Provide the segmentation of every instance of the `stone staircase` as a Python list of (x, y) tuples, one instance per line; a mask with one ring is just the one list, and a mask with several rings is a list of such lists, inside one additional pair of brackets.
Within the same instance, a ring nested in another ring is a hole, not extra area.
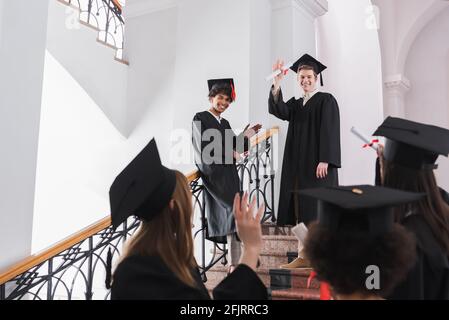
[[(315, 280), (312, 281), (310, 288), (307, 288), (307, 283), (311, 270), (309, 269), (279, 269), (280, 265), (285, 264), (293, 260), (297, 255), (297, 241), (296, 237), (292, 235), (289, 227), (278, 227), (273, 224), (268, 223), (263, 225), (262, 231), (263, 235), (263, 247), (260, 259), (260, 266), (257, 271), (257, 273), (270, 292), (273, 300), (319, 300), (319, 282)], [(228, 267), (223, 265), (219, 262), (207, 272), (207, 278), (206, 287), (211, 291), (226, 275)]]

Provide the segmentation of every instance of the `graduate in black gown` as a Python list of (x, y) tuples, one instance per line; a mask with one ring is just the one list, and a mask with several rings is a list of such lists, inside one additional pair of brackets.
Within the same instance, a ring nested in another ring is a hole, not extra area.
[[(110, 195), (112, 224), (115, 228), (133, 214), (141, 220), (140, 228), (127, 242), (119, 263), (112, 277), (111, 299), (141, 299), (162, 300), (173, 299), (182, 300), (211, 299), (203, 283), (195, 260), (192, 235), (192, 220), (193, 212), (190, 189), (186, 177), (180, 172), (168, 169), (161, 164), (154, 138), (119, 175), (111, 186)], [(255, 202), (248, 207), (248, 197), (246, 193), (240, 202), (240, 195), (235, 196), (235, 217), (238, 231), (245, 246), (240, 263), (234, 272), (222, 281), (213, 291), (214, 299), (267, 299), (267, 290), (255, 272), (256, 266), (262, 243), (260, 220), (264, 210), (263, 206), (255, 213)]]
[(449, 156), (449, 130), (442, 128), (397, 118), (388, 117), (373, 135), (386, 137), (385, 147), (379, 145), (378, 151), (380, 162), (380, 172), (376, 173), (381, 176), (380, 181), (386, 186), (409, 191), (424, 192), (426, 197), (413, 205), (403, 206), (396, 212), (397, 221), (406, 227), (416, 238), (417, 261), (405, 280), (395, 290), (388, 298), (393, 299), (449, 299), (449, 206), (447, 202), (448, 197), (446, 192), (438, 187), (433, 170), (437, 168), (436, 161), (439, 155)]
[[(325, 186), (338, 186), (338, 177), (337, 168), (341, 167), (340, 142), (340, 131), (339, 108), (336, 99), (329, 93), (319, 92), (316, 86), (318, 76), (326, 67), (309, 55), (304, 55), (290, 69), (297, 73), (298, 84), (304, 92), (304, 97), (299, 99), (291, 98), (285, 103), (280, 86), (284, 73), (276, 77), (269, 96), (269, 112), (279, 118), (289, 122), (283, 161), (280, 196), (277, 220), (279, 225), (294, 225), (301, 221), (307, 225), (316, 219), (316, 200), (299, 201), (299, 211), (295, 210), (292, 190)], [(283, 61), (279, 61), (273, 66), (273, 70), (283, 69)]]
[(207, 236), (209, 240), (219, 243), (228, 243), (231, 269), (238, 263), (240, 254), (240, 242), (235, 235), (235, 225), (232, 210), (233, 200), (236, 193), (241, 191), (240, 183), (235, 162), (249, 149), (249, 140), (262, 126), (256, 125), (251, 128), (246, 128), (239, 136), (235, 135), (229, 123), (222, 115), (236, 98), (234, 83), (233, 79), (213, 79), (208, 81), (210, 106), (208, 110), (196, 114), (193, 119), (192, 131), (192, 139), (195, 155), (195, 162), (201, 175), (205, 188), (205, 207), (207, 219)]
[(415, 256), (415, 243), (412, 235), (401, 225), (394, 223), (394, 208), (401, 205), (415, 202), (423, 198), (424, 194), (367, 185), (329, 187), (303, 190), (298, 193), (303, 197), (308, 197), (319, 199), (318, 222), (311, 225), (305, 243), (305, 251), (318, 278), (330, 285), (334, 299), (347, 300), (362, 300), (380, 299), (391, 292), (398, 283), (405, 278), (406, 272), (413, 267)]
[[(338, 185), (338, 173), (337, 169), (341, 167), (339, 107), (337, 101), (330, 93), (320, 92), (317, 87), (317, 77), (327, 67), (309, 55), (305, 54), (297, 61), (293, 65), (290, 69), (297, 73), (298, 84), (304, 92), (304, 96), (299, 99), (291, 98), (285, 103), (280, 84), (285, 74), (282, 72), (274, 79), (274, 83), (270, 91), (268, 104), (270, 113), (278, 118), (289, 122), (283, 160), (277, 221), (277, 225), (294, 225), (304, 222), (306, 226), (316, 219), (316, 201), (312, 199), (305, 199), (299, 200), (298, 195), (291, 193), (293, 189), (299, 190), (309, 188)], [(289, 268), (307, 267), (307, 261), (301, 251), (302, 242), (299, 242), (298, 258), (290, 264), (280, 267)], [(273, 65), (273, 71), (283, 70), (284, 66), (283, 62), (279, 60)]]

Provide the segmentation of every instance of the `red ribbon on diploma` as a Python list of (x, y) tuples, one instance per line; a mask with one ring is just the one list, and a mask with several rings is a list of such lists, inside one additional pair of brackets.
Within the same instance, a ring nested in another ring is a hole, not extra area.
[(287, 74), (289, 70), (290, 69), (285, 69), (283, 72), (284, 76), (287, 75)]
[(375, 139), (370, 142), (371, 143), (365, 144), (363, 146), (363, 148), (370, 147), (371, 147), (375, 144), (373, 143), (379, 143), (379, 140), (377, 139)]
[[(331, 296), (330, 287), (328, 283), (324, 282), (320, 282), (320, 300), (331, 300)], [(309, 289), (311, 285), (312, 280), (317, 276), (317, 273), (314, 271), (312, 271), (309, 276), (309, 277), (307, 281), (307, 288)]]

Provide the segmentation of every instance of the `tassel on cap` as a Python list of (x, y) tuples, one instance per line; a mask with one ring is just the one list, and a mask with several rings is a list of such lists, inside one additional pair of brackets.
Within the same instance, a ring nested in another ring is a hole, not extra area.
[(112, 253), (110, 247), (108, 250), (106, 262), (106, 274), (105, 285), (107, 289), (111, 289), (112, 271)]

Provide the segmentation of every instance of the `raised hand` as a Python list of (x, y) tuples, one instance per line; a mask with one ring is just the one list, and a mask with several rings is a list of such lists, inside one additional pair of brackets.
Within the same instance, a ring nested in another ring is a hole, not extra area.
[(244, 133), (245, 137), (250, 138), (254, 136), (254, 135), (258, 133), (258, 132), (262, 127), (262, 125), (261, 124), (257, 124), (252, 127), (244, 131)]
[(277, 91), (280, 87), (280, 84), (285, 75), (283, 69), (284, 65), (284, 61), (279, 59), (278, 59), (274, 65), (273, 63), (273, 68), (272, 66), (273, 71), (280, 70), (281, 72), (280, 74), (276, 76), (273, 80), (274, 89)]
[(257, 269), (257, 263), (262, 246), (262, 237), (261, 224), (260, 222), (265, 209), (263, 203), (256, 212), (256, 202), (255, 197), (249, 206), (248, 203), (248, 193), (246, 191), (241, 200), (241, 196), (237, 193), (234, 200), (234, 208), (233, 210), (235, 218), (237, 230), (239, 237), (243, 243), (243, 252), (240, 263), (243, 263), (254, 269)]

